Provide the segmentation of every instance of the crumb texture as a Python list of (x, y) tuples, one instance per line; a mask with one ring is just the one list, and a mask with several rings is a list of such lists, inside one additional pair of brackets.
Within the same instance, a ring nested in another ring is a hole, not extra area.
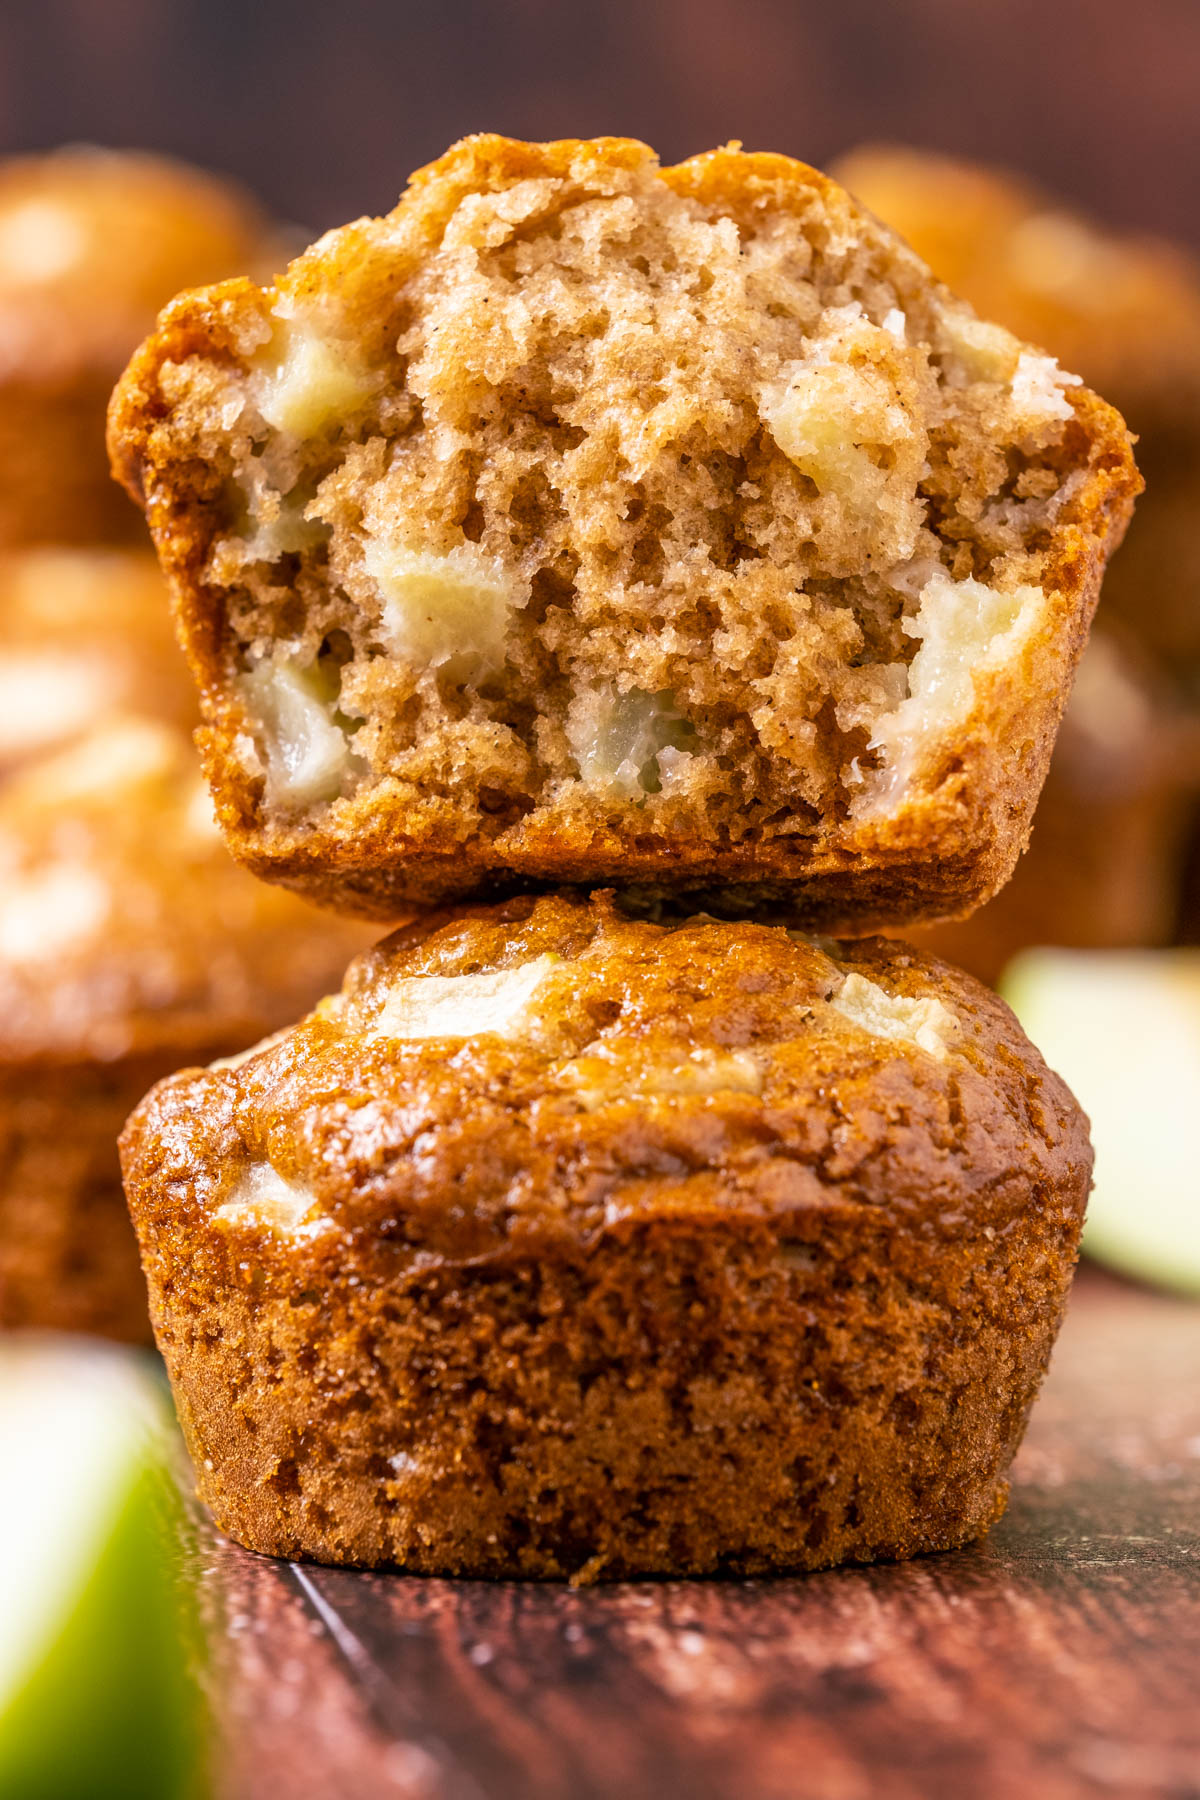
[[(985, 735), (992, 766), (975, 770), (979, 810), (1004, 811), (1000, 789), (1041, 760), (1092, 600), (1107, 538), (1124, 522), (1135, 479), (1121, 422), (1053, 363), (973, 316), (841, 190), (797, 163), (724, 152), (664, 171), (645, 147), (622, 141), (536, 147), (478, 138), (420, 175), (393, 215), (328, 234), (271, 290), (235, 286), (181, 309), (134, 366), (113, 412), (114, 452), (148, 497), (151, 522), (202, 623), (218, 686), (210, 757), (228, 828), (248, 832), (262, 857), (344, 869), (343, 900), (437, 862), (442, 890), (471, 885), (473, 870), (588, 880), (660, 856), (790, 871), (879, 843), (880, 829), (952, 776), (941, 805), (970, 839), (946, 750)], [(302, 721), (289, 695), (298, 682), (314, 700)], [(1016, 739), (997, 748), (1001, 698)]]

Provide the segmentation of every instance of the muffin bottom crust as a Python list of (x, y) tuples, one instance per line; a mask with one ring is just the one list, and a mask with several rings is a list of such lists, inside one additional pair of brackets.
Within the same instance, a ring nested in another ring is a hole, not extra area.
[(336, 1306), (312, 1291), (264, 1303), (246, 1289), (157, 1321), (204, 1501), (235, 1540), (264, 1554), (456, 1576), (609, 1579), (651, 1574), (758, 1574), (799, 1571), (955, 1548), (982, 1535), (1005, 1509), (1007, 1475), (1057, 1330), (1073, 1258), (1036, 1242), (990, 1250), (990, 1265), (961, 1254), (905, 1270), (905, 1249), (880, 1220), (828, 1269), (820, 1231), (781, 1243), (762, 1218), (684, 1212), (679, 1220), (613, 1235), (586, 1256), (418, 1271), (392, 1286), (339, 1293)]

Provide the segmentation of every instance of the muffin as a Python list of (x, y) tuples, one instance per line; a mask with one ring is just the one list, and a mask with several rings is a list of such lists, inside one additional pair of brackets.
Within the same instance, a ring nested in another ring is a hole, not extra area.
[(968, 919), (913, 932), (916, 945), (948, 958), (992, 984), (1018, 950), (1037, 944), (1096, 949), (1168, 944), (1178, 927), (1182, 875), (1191, 818), (1200, 784), (1200, 718), (1185, 707), (1159, 670), (1114, 630), (1096, 629), (1085, 651), (1035, 818), (1030, 844), (1008, 885)]
[(107, 715), (133, 710), (147, 713), (189, 729), (197, 722), (194, 688), (173, 636), (168, 599), (156, 560), (147, 550), (44, 547), (0, 554), (0, 776), (93, 730)]
[(141, 523), (109, 478), (104, 447), (104, 413), (113, 382), (160, 307), (181, 289), (261, 267), (269, 251), (266, 221), (248, 197), (226, 182), (155, 156), (77, 147), (0, 162), (0, 548), (41, 541), (84, 542), (138, 539)]
[(363, 928), (328, 920), (284, 893), (265, 888), (236, 867), (223, 849), (187, 737), (156, 721), (114, 717), (67, 749), (29, 765), (0, 789), (0, 1327), (40, 1326), (135, 1339), (149, 1337), (145, 1292), (122, 1194), (115, 1140), (128, 1113), (150, 1084), (171, 1070), (243, 1047), (311, 1005), (367, 940)]
[(888, 231), (824, 176), (787, 158), (720, 150), (665, 170), (642, 143), (612, 139), (533, 146), (486, 135), (466, 140), (416, 177), (393, 213), (326, 234), (271, 289), (233, 281), (169, 306), (113, 396), (109, 439), (117, 472), (145, 508), (203, 695), (205, 761), (229, 844), (249, 866), (322, 902), (384, 916), (403, 906), (566, 883), (639, 885), (729, 913), (777, 903), (797, 922), (855, 931), (966, 911), (1001, 885), (1021, 848), (1106, 560), (1125, 526), (1138, 480), (1120, 416), (1040, 353), (974, 316)]
[(1105, 603), (1152, 651), (1200, 667), (1200, 537), (1194, 525), (1200, 506), (1200, 264), (1182, 248), (1150, 238), (1107, 230), (1009, 173), (892, 145), (858, 149), (837, 165), (837, 174), (857, 197), (895, 228), (943, 280), (989, 317), (1051, 352), (1117, 403), (1139, 438), (1138, 458), (1148, 486), (1134, 527), (1104, 584)]
[(399, 931), (353, 964), (340, 994), (256, 1050), (166, 1079), (135, 1112), (121, 1140), (125, 1181), (151, 1293), (151, 1311), (204, 1498), (224, 1531), (261, 1553), (452, 1575), (576, 1578), (794, 1570), (949, 1548), (979, 1536), (1003, 1510), (1008, 1468), (1052, 1347), (1071, 1275), (1092, 1162), (1084, 1117), (999, 1000), (968, 977), (894, 942), (822, 943), (775, 926), (698, 917), (671, 926), (627, 917), (605, 895), (525, 897), (428, 917)]

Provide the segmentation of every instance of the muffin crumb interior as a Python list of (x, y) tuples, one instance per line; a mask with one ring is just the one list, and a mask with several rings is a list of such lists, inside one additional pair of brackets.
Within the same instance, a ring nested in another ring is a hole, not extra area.
[(266, 814), (282, 825), (385, 787), (459, 840), (579, 823), (617, 828), (636, 806), (649, 833), (688, 830), (728, 843), (821, 831), (823, 822), (887, 810), (972, 700), (972, 673), (1014, 654), (1045, 622), (1044, 567), (1053, 525), (1080, 461), (1070, 376), (956, 303), (900, 244), (861, 229), (816, 185), (800, 216), (753, 197), (716, 204), (631, 148), (622, 160), (461, 194), (435, 230), (419, 215), (363, 222), (316, 244), (280, 284), (231, 310), (229, 352), (165, 363), (160, 375), (173, 456), (199, 458), (219, 473), (221, 518), (203, 576), (223, 597), (229, 667), (247, 724), (238, 744), (248, 772), (264, 779)]

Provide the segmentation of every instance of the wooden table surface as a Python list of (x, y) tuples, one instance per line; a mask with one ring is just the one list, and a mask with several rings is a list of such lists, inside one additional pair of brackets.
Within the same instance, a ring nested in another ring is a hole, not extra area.
[(1010, 1512), (984, 1544), (949, 1556), (780, 1581), (633, 1584), (578, 1592), (548, 1586), (432, 1581), (273, 1563), (238, 1550), (201, 1524), (198, 1545), (216, 1652), (222, 1800), (724, 1800), (1075, 1800), (1075, 1796), (1200, 1798), (1200, 1306), (1154, 1296), (1089, 1272), (1080, 1279), (1047, 1384), (1016, 1467)]

